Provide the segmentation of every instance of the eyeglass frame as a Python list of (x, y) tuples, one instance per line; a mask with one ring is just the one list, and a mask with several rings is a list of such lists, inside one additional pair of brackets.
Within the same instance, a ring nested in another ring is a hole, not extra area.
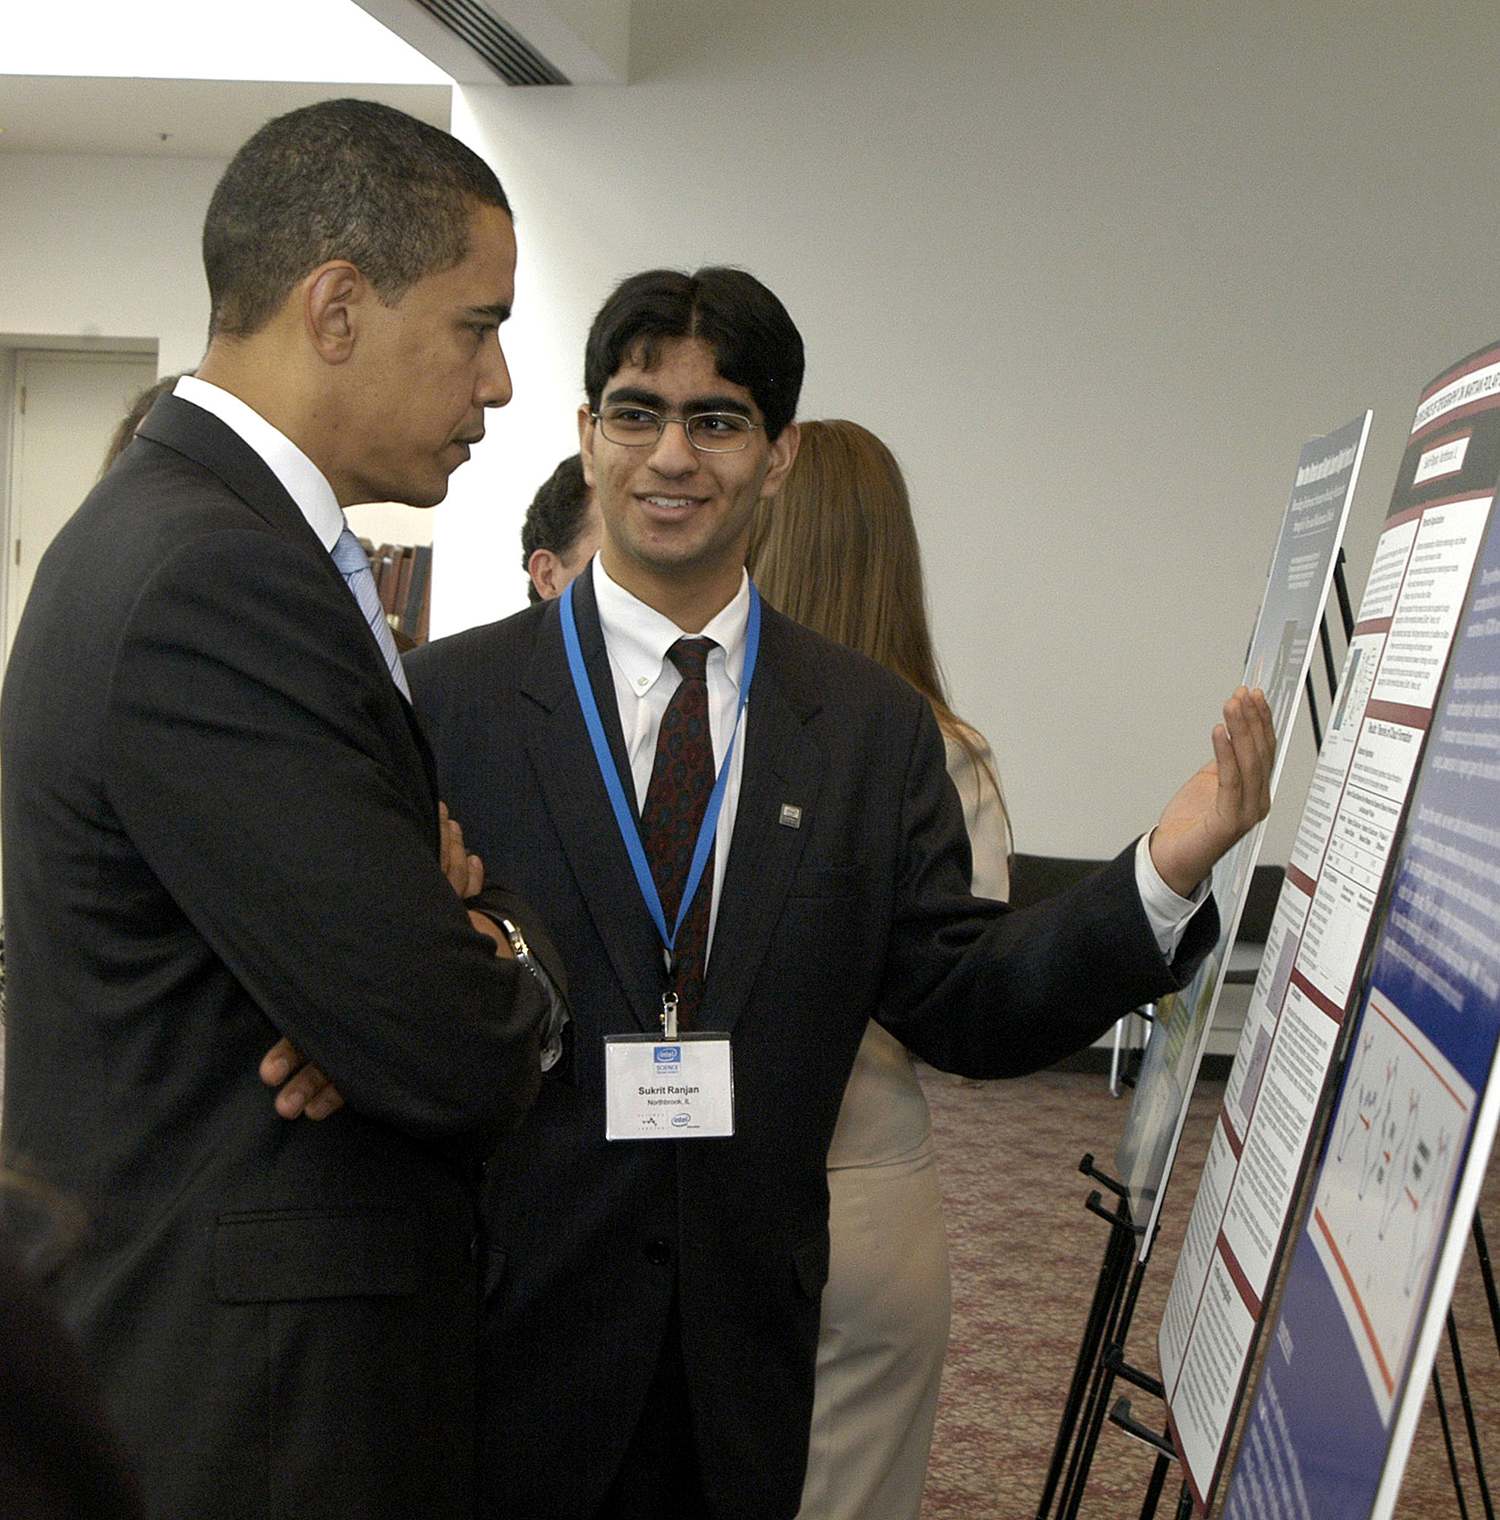
[[(603, 410), (590, 412), (590, 416), (608, 441), (620, 447), (634, 448), (653, 447), (660, 442), (667, 424), (674, 423), (683, 426), (687, 442), (698, 452), (721, 454), (741, 452), (748, 448), (752, 431), (765, 429), (765, 424), (755, 421), (739, 412), (716, 409), (692, 413), (685, 417), (665, 415), (654, 408), (631, 402), (619, 402), (619, 406), (654, 417), (657, 424), (656, 437), (635, 442), (624, 442), (610, 436), (606, 430)], [(736, 447), (725, 449), (706, 448), (693, 438), (690, 425), (700, 418), (731, 418), (744, 426), (743, 442)]]

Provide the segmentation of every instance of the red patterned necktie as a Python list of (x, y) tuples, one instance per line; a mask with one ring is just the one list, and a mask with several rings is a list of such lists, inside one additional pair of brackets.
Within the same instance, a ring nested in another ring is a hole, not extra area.
[[(714, 641), (704, 638), (683, 638), (674, 643), (666, 654), (683, 677), (663, 713), (648, 791), (641, 817), (643, 843), (669, 929), (676, 919), (715, 774), (709, 721), (706, 662)], [(702, 1000), (713, 870), (710, 854), (688, 915), (676, 936), (675, 971), (667, 990), (677, 993), (679, 1029), (690, 1027)]]

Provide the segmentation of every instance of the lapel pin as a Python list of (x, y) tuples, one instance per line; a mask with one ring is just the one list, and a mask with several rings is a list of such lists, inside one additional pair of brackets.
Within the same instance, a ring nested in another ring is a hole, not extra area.
[(799, 829), (802, 817), (802, 808), (789, 803), (783, 803), (781, 807), (779, 821), (782, 826)]

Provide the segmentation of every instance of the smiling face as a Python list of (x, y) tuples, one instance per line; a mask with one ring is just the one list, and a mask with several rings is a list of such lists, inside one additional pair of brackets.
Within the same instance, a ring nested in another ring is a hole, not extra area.
[(476, 204), (471, 217), (468, 252), (458, 265), (422, 278), (392, 307), (373, 297), (360, 303), (358, 332), (351, 351), (341, 468), (328, 472), (342, 507), (357, 502), (391, 500), (418, 506), (433, 506), (446, 496), (450, 474), (469, 457), (470, 446), (484, 436), (484, 408), (506, 405), (513, 391), (498, 332), (513, 303), (516, 247), (511, 217), (498, 207)]
[[(772, 442), (758, 427), (744, 450), (730, 453), (702, 452), (691, 445), (682, 426), (668, 424), (653, 445), (628, 447), (606, 440), (584, 407), (579, 411), (581, 451), (586, 479), (595, 487), (604, 528), (600, 559), (611, 578), (689, 632), (696, 632), (737, 593), (756, 504), (777, 492), (795, 455), (798, 429), (791, 424)], [(600, 407), (629, 402), (674, 418), (715, 411), (740, 412), (758, 423), (764, 421), (748, 390), (721, 377), (712, 349), (699, 338), (683, 338), (663, 344), (658, 363), (649, 370), (629, 359), (603, 387)]]

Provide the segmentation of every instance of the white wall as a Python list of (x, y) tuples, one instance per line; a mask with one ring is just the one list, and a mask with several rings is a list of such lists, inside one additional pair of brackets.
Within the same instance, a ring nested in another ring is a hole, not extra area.
[[(1151, 821), (1171, 787), (1203, 756), (1218, 702), (1237, 673), (1300, 443), (1373, 405), (1377, 416), (1349, 545), (1357, 596), (1421, 382), (1500, 331), (1500, 214), (1492, 187), (1500, 98), (1492, 83), (1500, 16), (1491, 0), (1404, 7), (1326, 0), (1232, 6), (1213, 0), (1109, 0), (1042, 6), (999, 0), (790, 0), (635, 0), (629, 88), (466, 89), (453, 122), (499, 169), (519, 213), (518, 313), (505, 335), (518, 390), (436, 519), (435, 632), (502, 615), (525, 599), (517, 537), (525, 502), (574, 440), (583, 340), (592, 314), (616, 278), (657, 263), (742, 262), (781, 293), (809, 342), (803, 416), (849, 415), (881, 432), (906, 463), (918, 512), (937, 634), (957, 705), (994, 740), (1024, 850), (1102, 854)], [(218, 161), (34, 157), (0, 152), (0, 332), (155, 337), (164, 371), (200, 358), (207, 311), (196, 241)], [(1295, 734), (1283, 816), (1274, 821), (1267, 858), (1283, 858), (1310, 767), (1311, 741)]]
[(18, 339), (25, 335), (156, 339), (162, 374), (196, 367), (205, 347), (209, 303), (199, 250), (202, 221), (213, 189), (225, 166), (224, 161), (142, 157), (0, 154), (0, 332)]
[[(1237, 676), (1300, 444), (1373, 405), (1377, 417), (1348, 545), (1357, 599), (1421, 382), (1500, 331), (1493, 159), (1500, 109), (1493, 73), (1500, 17), (1491, 0), (1408, 8), (1332, 2), (1238, 6), (1192, 0), (1045, 6), (984, 0), (762, 0), (753, 6), (636, 0), (629, 89), (464, 90), (453, 124), (495, 163), (519, 212), (518, 316), (507, 336), (518, 392), (473, 469), (485, 490), (439, 509), (438, 590), (445, 627), (499, 615), (524, 595), (511, 545), (526, 498), (572, 441), (584, 336), (591, 314), (617, 278), (652, 264), (743, 263), (782, 295), (809, 343), (803, 416), (852, 416), (886, 437), (906, 465), (917, 506), (937, 635), (957, 707), (993, 738), (1024, 850), (1098, 855), (1121, 845), (1202, 757), (1218, 703)], [(1311, 766), (1311, 740), (1298, 733), (1266, 857), (1284, 859)]]

